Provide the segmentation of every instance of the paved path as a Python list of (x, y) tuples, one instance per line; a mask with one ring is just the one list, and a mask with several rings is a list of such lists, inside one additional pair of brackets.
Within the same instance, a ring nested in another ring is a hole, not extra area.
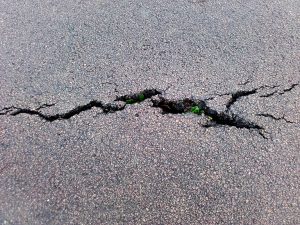
[(300, 0), (239, 1), (211, 0), (134, 0), (128, 1), (98, 0), (34, 1), (0, 0), (0, 224), (26, 225), (73, 224), (236, 224), (300, 224), (299, 150), (300, 146)]

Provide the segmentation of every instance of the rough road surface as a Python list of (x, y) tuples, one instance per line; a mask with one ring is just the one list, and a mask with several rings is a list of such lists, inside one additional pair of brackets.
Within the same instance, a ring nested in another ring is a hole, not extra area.
[(34, 1), (0, 0), (0, 224), (22, 225), (79, 224), (146, 224), (150, 225), (185, 224), (284, 224), (295, 225), (300, 224), (300, 39), (300, 0), (237, 1), (219, 0), (96, 0)]

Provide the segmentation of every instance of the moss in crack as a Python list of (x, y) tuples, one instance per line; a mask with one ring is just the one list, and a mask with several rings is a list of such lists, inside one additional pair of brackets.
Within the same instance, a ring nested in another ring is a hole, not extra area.
[(201, 115), (199, 114), (205, 113), (205, 109), (206, 105), (204, 101), (193, 99), (187, 98), (180, 100), (170, 100), (166, 99), (161, 96), (156, 97), (158, 98), (152, 98), (153, 107), (158, 107), (162, 109), (163, 113), (167, 113), (178, 114), (191, 112), (197, 114)]
[(142, 93), (140, 93), (136, 95), (132, 95), (131, 98), (129, 98), (125, 100), (126, 104), (132, 105), (130, 104), (132, 104), (141, 102), (145, 100), (146, 99), (144, 94)]
[(141, 92), (138, 96), (138, 99), (140, 102), (145, 100), (145, 95), (142, 93)]
[(130, 98), (126, 100), (126, 104), (132, 104), (141, 102), (145, 100), (145, 95), (142, 93), (138, 94), (137, 96), (133, 96), (133, 98)]
[(136, 101), (133, 99), (127, 99), (126, 102), (126, 104), (133, 104), (137, 102), (138, 101)]

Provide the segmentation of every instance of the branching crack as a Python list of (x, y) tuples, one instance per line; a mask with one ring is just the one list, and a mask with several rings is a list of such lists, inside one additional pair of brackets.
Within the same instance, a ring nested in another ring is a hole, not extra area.
[[(92, 109), (93, 107), (102, 109), (104, 113), (111, 113), (123, 110), (127, 104), (131, 104), (140, 102), (146, 99), (150, 98), (155, 95), (161, 94), (161, 92), (155, 89), (146, 89), (138, 93), (116, 97), (115, 101), (111, 103), (106, 104), (101, 102), (102, 101), (93, 100), (88, 103), (84, 105), (77, 106), (77, 107), (65, 113), (51, 115), (45, 114), (39, 111), (41, 109), (55, 105), (56, 104), (44, 104), (35, 109), (21, 108), (13, 106), (9, 107), (6, 107), (1, 110), (0, 115), (4, 115), (8, 114), (14, 116), (21, 114), (36, 115), (45, 120), (51, 122), (58, 120), (68, 119), (85, 111)], [(118, 100), (126, 103), (124, 104), (118, 104)]]
[[(35, 109), (25, 108), (21, 108), (13, 106), (3, 108), (0, 112), (0, 115), (8, 115), (15, 116), (22, 114), (37, 115), (42, 119), (51, 122), (58, 120), (68, 119), (85, 111), (95, 108), (101, 108), (104, 113), (112, 113), (123, 110), (128, 105), (142, 102), (147, 99), (151, 99), (152, 107), (156, 107), (162, 109), (162, 113), (180, 114), (190, 112), (200, 115), (203, 114), (210, 121), (203, 127), (209, 127), (221, 125), (222, 126), (232, 126), (238, 128), (243, 128), (251, 130), (257, 130), (260, 135), (264, 138), (264, 128), (256, 123), (249, 121), (234, 113), (231, 110), (232, 105), (236, 103), (240, 98), (257, 93), (259, 89), (268, 88), (274, 88), (279, 86), (269, 86), (265, 85), (251, 90), (242, 91), (226, 94), (227, 95), (232, 95), (226, 105), (226, 110), (219, 112), (211, 108), (207, 105), (206, 100), (193, 98), (188, 98), (176, 100), (170, 100), (163, 97), (164, 91), (153, 89), (146, 89), (140, 92), (116, 97), (114, 101), (110, 103), (104, 103), (101, 101), (93, 100), (86, 104), (78, 106), (65, 113), (57, 114), (52, 114), (52, 115), (41, 112), (41, 109), (53, 106), (54, 104), (44, 104)], [(269, 114), (257, 114), (257, 116), (269, 117), (275, 120), (283, 120), (289, 123), (295, 123), (288, 120), (283, 116), (278, 118)], [(270, 96), (276, 93), (284, 93), (290, 91), (298, 85), (299, 83), (293, 85), (289, 88), (285, 89), (281, 92), (274, 91), (273, 93), (267, 94)]]
[(93, 100), (87, 104), (79, 106), (65, 113), (59, 114), (49, 115), (41, 113), (43, 112), (38, 111), (40, 108), (34, 110), (25, 108), (15, 108), (16, 110), (10, 113), (10, 115), (15, 116), (21, 114), (37, 115), (38, 116), (43, 119), (47, 121), (52, 122), (56, 120), (68, 119), (84, 111), (90, 110), (90, 109), (94, 107), (98, 107), (102, 109), (105, 113), (118, 111), (123, 109), (126, 106), (119, 106), (116, 104), (111, 103), (105, 104), (104, 105), (101, 101)]
[[(240, 98), (254, 94), (255, 94), (259, 91), (258, 90), (266, 88), (273, 88), (280, 87), (277, 85), (270, 86), (268, 85), (264, 85), (257, 88), (250, 90), (241, 90), (231, 93), (215, 94), (216, 95), (220, 97), (220, 96), (231, 95), (231, 97), (228, 101), (226, 105), (226, 108), (228, 112), (230, 109)], [(209, 98), (211, 99), (206, 99), (209, 100), (214, 99), (214, 97)]]
[(276, 94), (282, 95), (286, 93), (286, 92), (290, 92), (291, 91), (296, 87), (300, 84), (299, 83), (295, 83), (293, 84), (288, 88), (281, 90), (283, 91), (276, 90), (270, 93), (264, 94), (265, 95), (260, 95), (260, 97), (270, 97)]
[(280, 121), (278, 120), (283, 120), (288, 123), (293, 123), (293, 124), (297, 122), (290, 121), (285, 118), (285, 116), (280, 117), (276, 117), (270, 114), (260, 113), (262, 114), (257, 114), (255, 115), (260, 116), (270, 118), (274, 120)]
[(157, 107), (162, 109), (163, 113), (179, 114), (184, 113), (191, 112), (194, 107), (197, 107), (202, 110), (204, 115), (210, 118), (211, 122), (203, 127), (210, 127), (218, 125), (232, 126), (238, 128), (254, 129), (258, 130), (260, 135), (266, 138), (261, 131), (265, 129), (264, 128), (252, 122), (248, 121), (241, 117), (232, 113), (227, 110), (222, 112), (218, 112), (214, 110), (207, 106), (206, 102), (202, 100), (192, 99), (186, 98), (182, 100), (168, 100), (161, 96), (160, 95), (157, 99), (152, 99), (153, 107)]
[(281, 92), (280, 91), (279, 95), (283, 95), (284, 93), (289, 92), (299, 85), (299, 83), (296, 83), (292, 84), (289, 88), (285, 89)]
[(226, 106), (227, 110), (229, 110), (233, 104), (237, 101), (242, 97), (250, 95), (257, 93), (257, 90), (259, 89), (252, 89), (254, 90), (246, 91), (238, 91), (234, 93), (231, 94), (231, 99), (227, 102)]
[(0, 115), (5, 115), (14, 110), (15, 109), (17, 108), (13, 106), (9, 106), (11, 107), (5, 107), (2, 109), (1, 110)]

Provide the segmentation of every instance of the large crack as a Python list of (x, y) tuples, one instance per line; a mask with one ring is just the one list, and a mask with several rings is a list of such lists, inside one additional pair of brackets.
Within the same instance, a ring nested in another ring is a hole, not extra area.
[[(93, 107), (103, 107), (105, 106), (101, 103), (103, 102), (95, 101), (90, 101), (88, 104), (82, 105), (75, 108), (65, 113), (59, 114), (50, 115), (44, 114), (38, 110), (42, 108), (40, 107), (36, 109), (20, 108), (16, 107), (12, 107), (8, 109), (7, 113), (9, 113), (9, 115), (15, 116), (21, 114), (37, 115), (38, 116), (43, 119), (47, 121), (52, 122), (56, 120), (63, 119), (68, 119), (75, 115), (76, 115), (82, 112), (90, 109)], [(2, 113), (3, 114), (6, 112)]]
[[(51, 115), (45, 114), (39, 111), (40, 109), (53, 106), (55, 104), (44, 104), (39, 107), (35, 109), (25, 108), (21, 108), (13, 106), (9, 107), (6, 107), (1, 110), (0, 115), (4, 115), (8, 114), (14, 116), (21, 114), (37, 115), (42, 119), (51, 122), (58, 120), (70, 119), (70, 118), (83, 112), (89, 110), (93, 108), (101, 108), (104, 113), (111, 113), (123, 110), (127, 104), (131, 104), (141, 102), (152, 97), (152, 96), (157, 95), (162, 93), (161, 91), (154, 89), (146, 89), (142, 91), (137, 93), (117, 97), (114, 102), (110, 103), (106, 103), (106, 104), (101, 101), (93, 100), (86, 104), (78, 106), (65, 113)], [(119, 101), (126, 103), (124, 104), (118, 104)]]
[(202, 114), (208, 117), (210, 122), (202, 126), (205, 127), (211, 127), (220, 125), (223, 126), (230, 126), (235, 127), (240, 129), (243, 128), (250, 130), (251, 129), (257, 130), (262, 137), (266, 139), (266, 137), (263, 133), (264, 128), (256, 123), (249, 121), (227, 110), (226, 111), (218, 112), (207, 105), (205, 101), (201, 100), (186, 98), (182, 100), (168, 100), (161, 96), (156, 99), (152, 99), (153, 107), (158, 107), (162, 109), (163, 113), (180, 114), (189, 112), (193, 112), (193, 108), (201, 109), (200, 113), (196, 114)]
[[(147, 99), (151, 99), (152, 107), (156, 107), (162, 109), (162, 113), (180, 114), (190, 112), (200, 115), (203, 115), (207, 117), (209, 122), (202, 127), (209, 127), (221, 125), (222, 126), (230, 126), (238, 128), (257, 130), (262, 137), (266, 138), (263, 133), (264, 128), (263, 127), (236, 114), (231, 111), (231, 107), (241, 98), (247, 96), (257, 93), (259, 89), (268, 88), (275, 88), (279, 86), (270, 86), (266, 85), (250, 90), (244, 90), (222, 95), (231, 95), (231, 97), (226, 104), (226, 110), (219, 112), (208, 106), (205, 100), (193, 98), (187, 98), (176, 100), (171, 100), (164, 97), (162, 95), (164, 91), (153, 89), (148, 89), (135, 93), (116, 97), (114, 101), (110, 103), (104, 103), (98, 100), (93, 100), (83, 105), (78, 106), (65, 113), (58, 114), (45, 114), (39, 110), (52, 106), (56, 104), (43, 104), (35, 109), (23, 108), (12, 106), (3, 108), (0, 112), (0, 115), (8, 115), (15, 116), (22, 114), (35, 115), (46, 121), (51, 122), (58, 120), (66, 120), (85, 111), (91, 110), (93, 108), (101, 108), (104, 113), (112, 113), (124, 110), (127, 105), (139, 103), (144, 101)], [(267, 95), (271, 96), (274, 93), (283, 94), (295, 88), (299, 83), (290, 85), (292, 86), (285, 89), (281, 92), (275, 91)], [(294, 123), (287, 120), (283, 117), (278, 118), (268, 114), (256, 114), (259, 116), (268, 117), (275, 120), (284, 120), (289, 123)], [(266, 95), (260, 97), (268, 97)]]
[[(12, 116), (16, 116), (20, 114), (37, 115), (42, 119), (51, 122), (58, 120), (63, 120), (68, 119), (85, 111), (95, 108), (101, 108), (104, 113), (113, 113), (119, 111), (124, 110), (127, 105), (138, 103), (151, 98), (152, 103), (152, 107), (156, 107), (161, 108), (163, 113), (181, 114), (182, 113), (192, 112), (193, 107), (197, 107), (198, 111), (196, 114), (202, 114), (208, 117), (210, 122), (203, 127), (217, 126), (215, 125), (232, 126), (237, 128), (256, 129), (265, 138), (262, 132), (263, 128), (255, 123), (248, 121), (241, 117), (232, 113), (227, 110), (222, 112), (218, 112), (208, 106), (204, 100), (190, 98), (186, 98), (182, 100), (168, 100), (162, 96), (162, 91), (155, 89), (147, 89), (137, 93), (120, 96), (115, 98), (114, 102), (106, 104), (97, 100), (93, 100), (86, 104), (78, 106), (75, 108), (65, 113), (50, 115), (41, 112), (40, 109), (53, 106), (55, 104), (44, 104), (35, 109), (14, 107), (14, 106), (3, 108), (0, 113), (1, 115), (7, 114)], [(248, 92), (237, 92), (236, 94), (232, 94), (232, 98), (227, 109), (239, 98), (253, 93), (253, 90)], [(118, 103), (123, 102), (123, 105)], [(156, 99), (152, 97), (157, 96)]]

